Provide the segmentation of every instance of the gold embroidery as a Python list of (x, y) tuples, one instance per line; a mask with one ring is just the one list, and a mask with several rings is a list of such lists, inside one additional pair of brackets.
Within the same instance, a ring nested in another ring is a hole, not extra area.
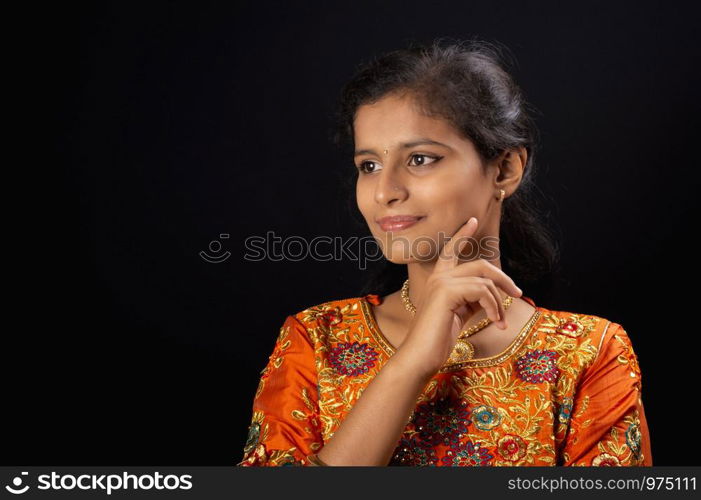
[(623, 423), (626, 427), (622, 430), (614, 426), (609, 431), (608, 436), (599, 441), (596, 446), (600, 453), (592, 459), (592, 466), (614, 466), (625, 465), (636, 466), (644, 463), (644, 455), (642, 452), (639, 412), (637, 408), (623, 419)]
[(601, 336), (599, 341), (599, 345), (597, 349), (596, 357), (592, 360), (592, 365), (596, 360), (597, 357), (598, 359), (598, 355), (601, 351), (601, 348), (603, 344), (604, 339), (611, 324), (610, 320), (606, 325)]
[[(329, 442), (335, 429), (339, 427), (342, 419), (351, 409), (362, 393), (363, 388), (375, 375), (377, 368), (357, 377), (348, 377), (338, 374), (329, 363), (329, 345), (341, 342), (364, 342), (365, 332), (356, 300), (348, 302), (332, 301), (308, 308), (298, 314), (314, 344), (317, 379), (319, 418), (321, 422), (321, 431), (324, 442)], [(378, 359), (378, 364), (382, 361)]]
[(635, 388), (639, 391), (641, 391), (641, 373), (637, 357), (633, 349), (632, 345), (628, 336), (615, 334), (614, 337), (622, 347), (624, 352), (616, 357), (619, 363), (628, 365), (631, 370), (629, 374), (631, 378), (636, 378)]
[[(431, 432), (456, 423), (442, 413), (432, 414), (422, 403), (430, 404), (445, 396), (464, 400), (470, 421), (461, 432), (460, 446), (474, 446), (476, 461), (489, 459), (489, 465), (559, 465), (570, 462), (571, 446), (590, 431), (587, 426), (596, 423), (594, 419), (572, 422), (573, 417), (584, 417), (590, 402), (589, 395), (574, 399), (576, 388), (586, 367), (591, 366), (598, 356), (610, 323), (606, 324), (599, 338), (595, 337), (603, 326), (601, 318), (538, 308), (510, 346), (501, 354), (444, 367), (427, 383), (406, 423), (401, 439), (423, 438), (425, 432), (415, 427), (415, 422), (428, 422)], [(310, 388), (301, 388), (302, 407), (290, 410), (290, 420), (311, 436), (317, 430), (322, 436), (308, 445), (312, 453), (318, 452), (330, 439), (369, 383), (395, 351), (377, 327), (368, 299), (361, 297), (326, 303), (306, 309), (294, 317), (303, 325), (314, 348), (318, 402), (313, 400)], [(557, 351), (558, 380), (553, 384), (541, 384), (525, 381), (516, 376), (512, 362), (498, 365), (512, 357), (538, 349)], [(364, 373), (344, 375), (333, 362), (332, 352), (340, 343), (363, 343), (376, 351), (375, 363)], [(635, 455), (622, 442), (625, 433), (618, 429), (612, 448), (609, 437), (596, 445), (597, 456), (587, 455), (586, 461), (606, 465)], [(248, 451), (247, 458), (287, 464), (301, 451), (296, 448), (269, 451), (262, 445)], [(439, 461), (450, 455), (445, 445), (434, 445), (435, 456)], [(618, 359), (633, 369), (633, 360), (625, 351)], [(459, 372), (463, 367), (492, 367), (492, 369)], [(631, 426), (627, 435), (635, 443), (636, 427)], [(582, 458), (576, 466), (590, 465)], [(456, 460), (475, 460), (455, 455)], [(285, 351), (281, 347), (273, 359)], [(309, 457), (299, 458), (307, 464)]]

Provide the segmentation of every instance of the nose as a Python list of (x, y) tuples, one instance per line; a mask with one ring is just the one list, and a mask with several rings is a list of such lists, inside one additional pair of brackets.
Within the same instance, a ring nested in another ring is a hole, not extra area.
[(375, 188), (375, 202), (382, 204), (389, 204), (397, 200), (402, 200), (406, 198), (407, 194), (407, 189), (403, 177), (401, 169), (388, 165), (383, 168), (377, 177), (377, 182)]

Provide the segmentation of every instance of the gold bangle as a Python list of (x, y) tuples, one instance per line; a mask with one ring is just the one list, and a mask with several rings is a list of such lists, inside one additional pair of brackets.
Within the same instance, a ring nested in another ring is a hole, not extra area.
[(322, 461), (317, 455), (318, 454), (312, 454), (307, 456), (307, 460), (309, 461), (311, 466), (329, 466), (329, 465)]

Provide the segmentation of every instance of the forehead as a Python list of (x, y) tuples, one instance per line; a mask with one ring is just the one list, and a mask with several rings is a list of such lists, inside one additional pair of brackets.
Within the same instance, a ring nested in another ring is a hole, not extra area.
[(383, 98), (375, 103), (362, 105), (357, 110), (354, 122), (355, 145), (363, 147), (379, 144), (383, 146), (392, 146), (406, 138), (420, 136), (427, 136), (440, 141), (457, 142), (461, 141), (461, 136), (451, 123), (439, 117), (429, 117), (422, 113), (417, 103), (413, 98), (406, 96), (396, 96), (392, 95)]

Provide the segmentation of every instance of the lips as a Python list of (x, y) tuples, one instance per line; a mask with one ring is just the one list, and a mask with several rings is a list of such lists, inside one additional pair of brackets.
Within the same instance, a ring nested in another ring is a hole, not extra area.
[(424, 218), (423, 216), (400, 215), (398, 216), (388, 216), (377, 220), (378, 225), (385, 231), (392, 231), (394, 232), (406, 229), (412, 226)]

